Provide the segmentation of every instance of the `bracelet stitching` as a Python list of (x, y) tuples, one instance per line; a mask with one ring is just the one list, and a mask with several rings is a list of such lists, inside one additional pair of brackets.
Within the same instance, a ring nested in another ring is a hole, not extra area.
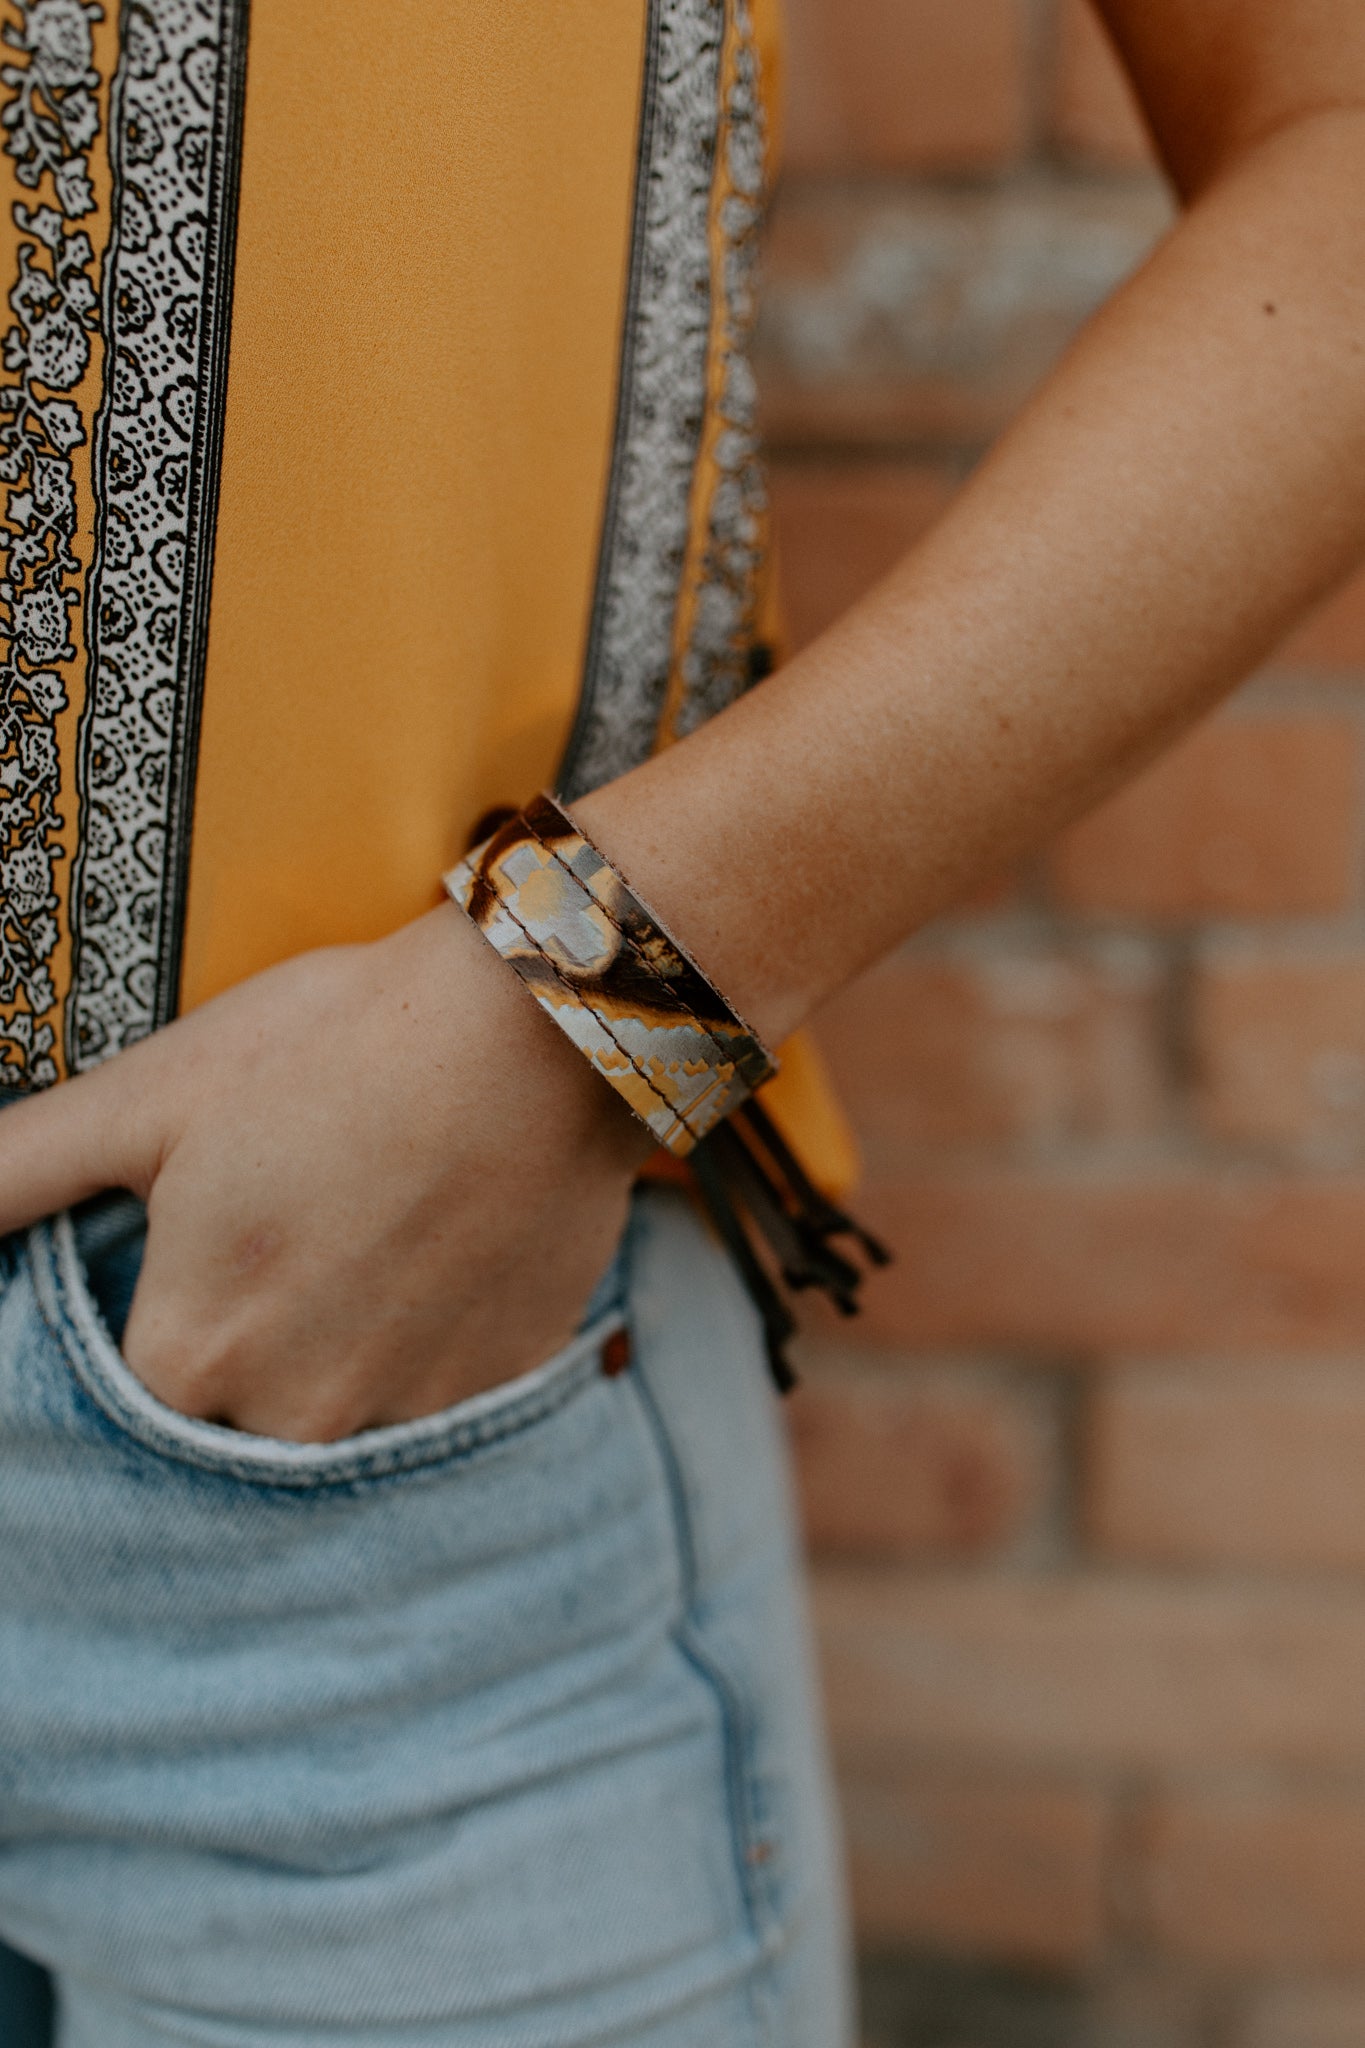
[[(644, 973), (659, 987), (666, 989), (667, 984), (614, 914), (610, 906), (592, 891), (528, 820), (528, 828), (540, 846), (592, 903), (601, 910)], [(720, 1059), (738, 1070), (739, 1063), (734, 1052), (722, 1045), (703, 1019), (685, 999), (679, 997), (680, 1008)], [(576, 834), (582, 844), (597, 856), (618, 881), (623, 879), (587, 837), (580, 832)], [(668, 941), (676, 953), (677, 949), (672, 940)], [(735, 1018), (736, 1028), (743, 1028)]]
[[(568, 865), (539, 831), (535, 819), (542, 806), (562, 822), (566, 836), (571, 835), (585, 849), (593, 854), (678, 962), (706, 987), (723, 1017), (743, 1041), (741, 1050), (720, 1046), (704, 1020), (680, 994), (676, 997), (680, 1008), (725, 1059), (733, 1063), (749, 1094), (779, 1072), (779, 1065), (767, 1046), (670, 930), (647, 905), (642, 904), (625, 877), (580, 827), (557, 798), (544, 791), (520, 814), (519, 824), (562, 866)], [(644, 970), (666, 987), (662, 977), (614, 916), (610, 906), (570, 869), (571, 876), (611, 922)], [(744, 1072), (749, 1054), (756, 1055), (764, 1070), (757, 1078)]]
[[(498, 895), (499, 905), (521, 933), (534, 953), (545, 962), (556, 979), (579, 1007), (590, 1011), (629, 1066), (652, 1092), (671, 1117), (681, 1124), (696, 1145), (701, 1139), (681, 1108), (672, 1103), (629, 1049), (621, 1044), (608, 1021), (596, 1007), (583, 1001), (581, 994), (562, 974), (551, 955), (540, 945), (499, 890)], [(514, 958), (509, 964), (518, 966)]]

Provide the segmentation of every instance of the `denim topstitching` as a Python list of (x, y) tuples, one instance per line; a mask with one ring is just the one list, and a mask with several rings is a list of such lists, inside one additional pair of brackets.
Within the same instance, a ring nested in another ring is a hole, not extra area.
[(560, 1410), (600, 1373), (600, 1349), (605, 1339), (625, 1322), (623, 1312), (615, 1307), (539, 1368), (434, 1415), (353, 1437), (339, 1445), (286, 1443), (277, 1439), (241, 1437), (231, 1430), (177, 1415), (139, 1385), (112, 1340), (80, 1266), (69, 1214), (37, 1225), (27, 1236), (27, 1258), (39, 1311), (84, 1391), (123, 1433), (162, 1457), (266, 1490), (312, 1491), (356, 1489), (435, 1465), (462, 1462), (518, 1436)]
[[(714, 1697), (720, 1722), (734, 1866), (747, 1929), (765, 1963), (774, 1965), (786, 1948), (788, 1937), (765, 1875), (776, 1848), (762, 1818), (764, 1803), (757, 1779), (754, 1752), (755, 1709), (739, 1683), (712, 1653), (694, 1619), (700, 1598), (697, 1553), (685, 1477), (664, 1416), (650, 1385), (645, 1349), (636, 1338), (633, 1347), (637, 1364), (631, 1376), (662, 1472), (673, 1523), (679, 1567), (679, 1613), (672, 1631), (679, 1653)], [(773, 2033), (771, 2002), (757, 1979), (751, 1976), (746, 1990), (759, 2039), (769, 2048), (782, 2048)]]

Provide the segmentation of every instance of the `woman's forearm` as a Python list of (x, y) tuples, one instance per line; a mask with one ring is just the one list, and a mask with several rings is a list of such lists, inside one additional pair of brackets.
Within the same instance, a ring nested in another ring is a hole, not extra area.
[(1140, 272), (1093, 322), (939, 524), (878, 589), (777, 676), (694, 736), (574, 807), (581, 821), (761, 1032), (780, 1038), (839, 986), (978, 881), (1076, 816), (1212, 704), (1269, 651), (1301, 612), (1365, 554), (1365, 112), (1308, 116), (1269, 138), (1217, 176)]

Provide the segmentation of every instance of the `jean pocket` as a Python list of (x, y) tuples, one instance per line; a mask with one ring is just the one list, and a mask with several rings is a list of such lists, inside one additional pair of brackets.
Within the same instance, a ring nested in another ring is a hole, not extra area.
[(83, 1250), (92, 1239), (66, 1211), (36, 1226), (28, 1235), (27, 1253), (39, 1307), (75, 1378), (108, 1420), (155, 1454), (250, 1484), (301, 1491), (382, 1481), (430, 1466), (474, 1459), (525, 1434), (557, 1412), (600, 1374), (625, 1323), (625, 1269), (629, 1254), (629, 1224), (609, 1274), (595, 1292), (585, 1324), (570, 1342), (537, 1367), (427, 1417), (367, 1431), (335, 1442), (312, 1444), (260, 1436), (185, 1416), (149, 1391), (128, 1365), (109, 1327), (111, 1302), (127, 1308), (117, 1272), (93, 1274)]

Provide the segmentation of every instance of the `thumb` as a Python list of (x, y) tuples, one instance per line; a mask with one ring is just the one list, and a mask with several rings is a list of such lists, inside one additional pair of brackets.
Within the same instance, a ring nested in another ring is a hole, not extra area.
[(0, 1114), (0, 1235), (7, 1234), (105, 1189), (122, 1185), (143, 1193), (157, 1172), (159, 1145), (151, 1117), (136, 1114), (141, 1091), (128, 1086), (121, 1056), (106, 1066), (8, 1106)]

